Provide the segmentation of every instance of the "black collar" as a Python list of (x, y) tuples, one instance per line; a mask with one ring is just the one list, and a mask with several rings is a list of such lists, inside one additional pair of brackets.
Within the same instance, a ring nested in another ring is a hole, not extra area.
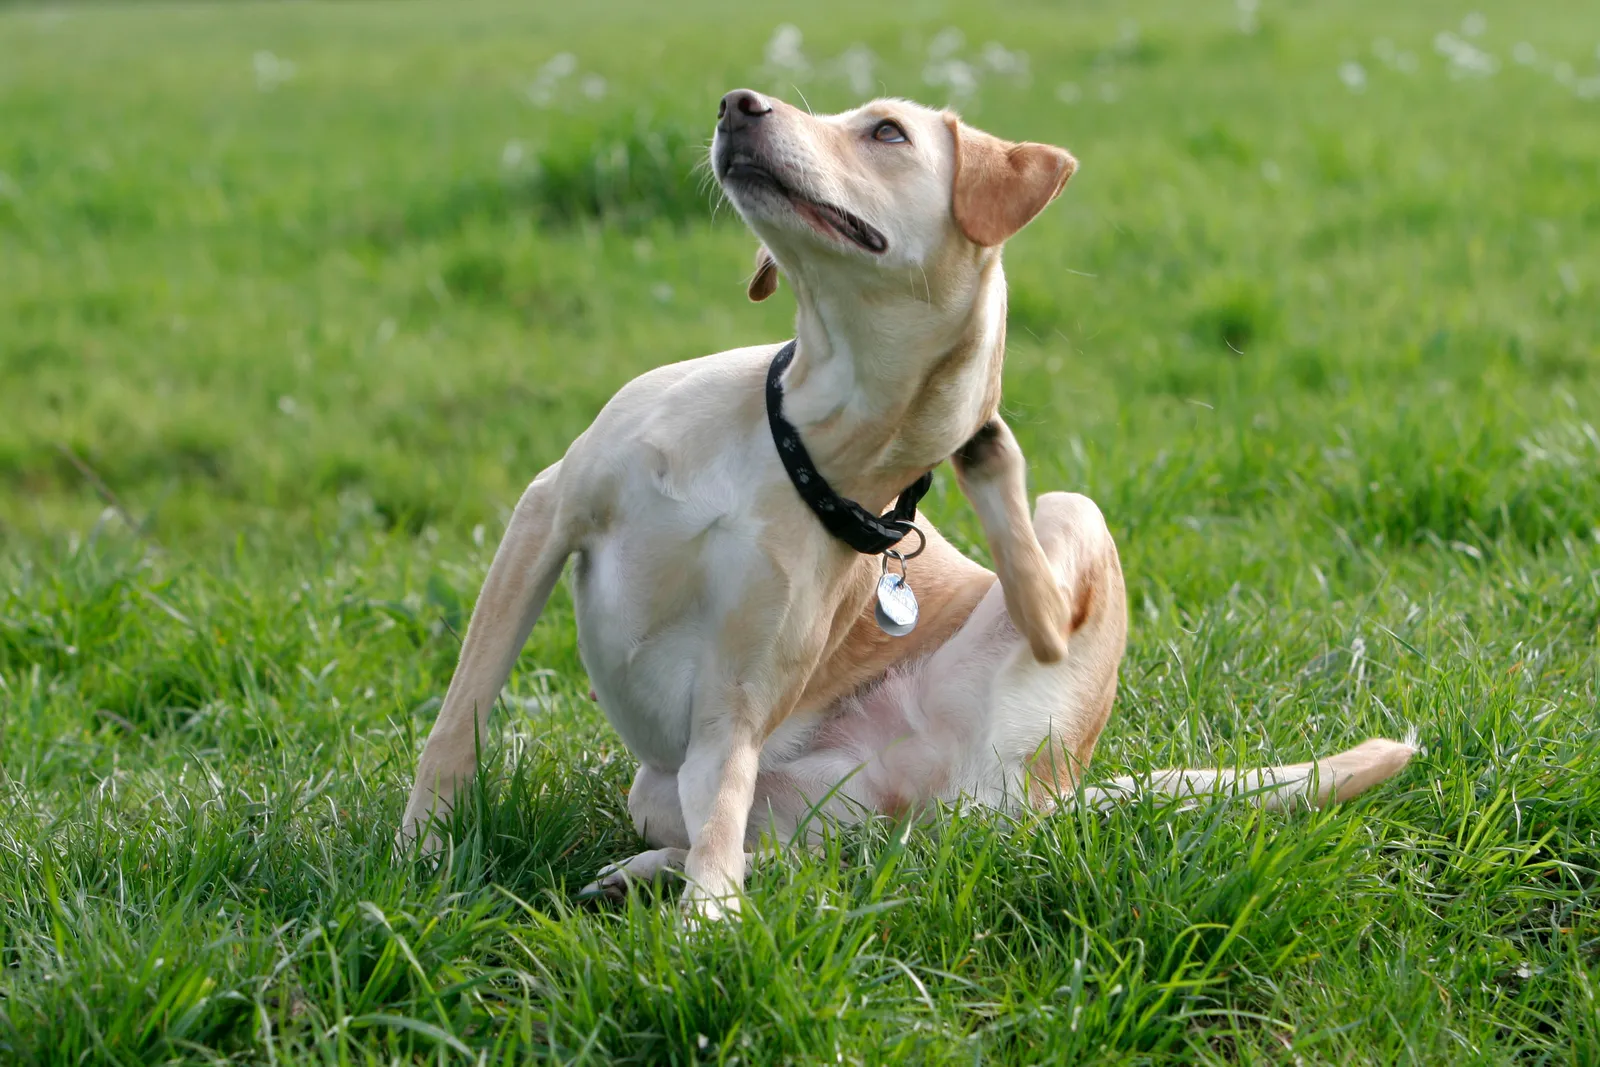
[(862, 554), (881, 554), (894, 546), (905, 536), (915, 516), (917, 504), (931, 487), (932, 475), (929, 471), (904, 490), (891, 510), (882, 516), (874, 515), (856, 502), (840, 495), (831, 487), (816, 468), (801, 440), (799, 430), (782, 415), (782, 376), (792, 360), (798, 344), (791, 340), (775, 356), (769, 368), (766, 385), (766, 402), (770, 430), (780, 458), (797, 492), (832, 535)]

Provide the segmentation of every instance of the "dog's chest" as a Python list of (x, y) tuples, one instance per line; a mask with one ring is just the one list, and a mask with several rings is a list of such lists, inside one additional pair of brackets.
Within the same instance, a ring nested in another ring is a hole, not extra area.
[(724, 635), (729, 616), (762, 578), (767, 565), (761, 547), (763, 524), (755, 510), (755, 493), (742, 489), (752, 476), (734, 464), (697, 471), (692, 478), (673, 478), (666, 465), (648, 456), (644, 462), (630, 465), (613, 508), (613, 521), (579, 550), (573, 582), (580, 651), (594, 690), (609, 719), (637, 758), (664, 771), (675, 771), (685, 756), (695, 689), (707, 669), (714, 669), (717, 643)]

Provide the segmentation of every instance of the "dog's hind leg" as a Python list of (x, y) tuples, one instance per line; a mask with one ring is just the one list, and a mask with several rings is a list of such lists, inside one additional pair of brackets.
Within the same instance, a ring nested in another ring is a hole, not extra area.
[(646, 764), (641, 764), (628, 795), (628, 805), (637, 833), (649, 844), (658, 848), (673, 848), (686, 850), (690, 845), (690, 837), (682, 811), (677, 774), (660, 771)]
[(559, 463), (540, 474), (522, 495), (499, 545), (471, 617), (458, 662), (438, 716), (426, 742), (396, 844), (405, 853), (425, 831), (423, 854), (436, 852), (440, 845), (436, 822), (452, 810), (454, 794), (474, 776), (479, 748), (486, 737), (487, 716), (559, 577), (570, 547), (557, 530), (557, 493)]
[[(1056, 491), (1040, 495), (1028, 529), (1040, 547), (1044, 570), (1037, 580), (1047, 583), (1063, 604), (1065, 655), (1057, 662), (1042, 661), (1037, 656), (1015, 655), (1001, 668), (994, 685), (994, 721), (1006, 725), (1004, 743), (1010, 751), (1026, 751), (1021, 767), (1008, 770), (1008, 778), (1020, 770), (1028, 783), (1028, 799), (1035, 807), (1048, 807), (1077, 786), (1111, 712), (1127, 631), (1125, 588), (1116, 546), (1098, 507), (1087, 496)], [(1013, 598), (1008, 588), (1004, 597), (1009, 614)], [(1013, 614), (1011, 624), (1022, 631)]]
[[(643, 852), (619, 863), (610, 864), (600, 870), (595, 880), (579, 891), (578, 898), (583, 899), (602, 897), (621, 900), (630, 886), (656, 884), (668, 875), (677, 875), (684, 871), (689, 854), (687, 849), (667, 847)], [(748, 877), (755, 860), (754, 854), (747, 852), (744, 856), (744, 877)]]
[[(1097, 507), (1086, 496), (1050, 492), (1039, 497), (1032, 527), (1069, 611), (1067, 656), (1059, 663), (1049, 664), (1018, 656), (1002, 669), (995, 686), (997, 721), (1021, 723), (1047, 712), (1049, 734), (1027, 741), (1040, 746), (1026, 765), (1030, 802), (1047, 807), (1057, 798), (1072, 799), (1111, 709), (1126, 632), (1125, 592), (1115, 545)], [(1248, 769), (1165, 769), (1146, 777), (1123, 777), (1082, 791), (1083, 800), (1098, 807), (1144, 793), (1180, 798), (1228, 794), (1248, 798), (1265, 808), (1283, 810), (1299, 804), (1323, 805), (1350, 798), (1400, 772), (1416, 750), (1408, 743), (1373, 738), (1349, 750), (1312, 762)]]
[[(682, 873), (687, 862), (690, 837), (684, 818), (680, 799), (678, 776), (641, 763), (628, 794), (628, 807), (637, 833), (653, 848), (601, 869), (593, 882), (580, 891), (579, 897), (622, 897), (630, 885), (656, 883), (668, 874)], [(748, 851), (745, 855), (745, 871), (747, 877), (754, 857)]]

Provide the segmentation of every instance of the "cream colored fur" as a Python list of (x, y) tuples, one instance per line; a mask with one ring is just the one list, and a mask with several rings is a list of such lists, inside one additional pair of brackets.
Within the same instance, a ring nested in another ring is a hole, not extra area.
[[(768, 432), (763, 379), (778, 345), (764, 343), (650, 371), (622, 388), (559, 462), (539, 475), (519, 500), (484, 584), (438, 719), (424, 750), (398, 842), (439, 849), (438, 822), (473, 774), (486, 716), (569, 557), (581, 652), (600, 705), (641, 765), (628, 802), (640, 833), (655, 848), (601, 873), (600, 890), (681, 867), (690, 882), (687, 906), (706, 917), (736, 910), (749, 852), (765, 835), (789, 843), (819, 814), (847, 822), (876, 812), (902, 816), (934, 800), (1044, 806), (1075, 789), (1110, 712), (1127, 631), (1123, 584), (1116, 548), (1097, 507), (1084, 496), (1049, 492), (1027, 508), (1024, 458), (998, 413), (1007, 312), (1000, 245), (1058, 194), (1077, 164), (1057, 147), (1006, 142), (962, 125), (953, 115), (886, 99), (838, 115), (814, 116), (743, 89), (725, 97), (711, 157), (727, 196), (763, 244), (750, 296), (770, 296), (779, 271), (796, 293), (798, 350), (785, 379), (784, 407), (822, 473), (839, 492), (879, 511), (915, 478), (949, 458), (986, 534), (999, 577), (964, 557), (919, 515), (930, 545), (910, 569), (923, 620), (908, 638), (887, 638), (872, 622), (872, 592), (880, 564), (831, 539), (789, 483)], [(1149, 787), (1172, 794), (1261, 787), (1263, 803), (1343, 798), (1400, 770), (1412, 749), (1396, 742), (1372, 741), (1322, 762), (1247, 772), (1157, 771)], [(1109, 801), (1138, 786), (1121, 780), (1089, 793)]]

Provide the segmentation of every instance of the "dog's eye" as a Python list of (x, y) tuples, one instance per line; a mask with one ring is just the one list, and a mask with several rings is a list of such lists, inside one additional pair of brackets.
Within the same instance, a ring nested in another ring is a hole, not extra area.
[(872, 136), (874, 140), (884, 143), (907, 143), (908, 139), (902, 128), (896, 123), (888, 119), (879, 123), (873, 131)]

